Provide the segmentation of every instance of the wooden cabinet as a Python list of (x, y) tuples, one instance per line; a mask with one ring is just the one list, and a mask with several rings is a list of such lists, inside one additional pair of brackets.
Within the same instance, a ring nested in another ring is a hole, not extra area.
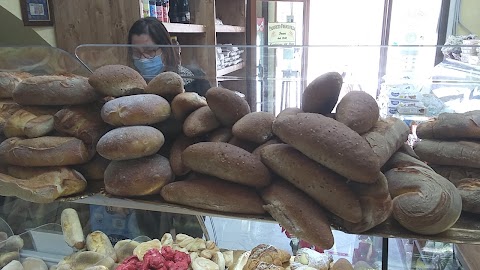
[[(141, 3), (137, 0), (93, 0), (71, 1), (53, 0), (54, 10), (56, 15), (55, 30), (58, 47), (71, 53), (75, 53), (75, 48), (81, 44), (123, 44), (127, 43), (128, 30), (133, 23), (141, 17)], [(181, 45), (200, 45), (233, 44), (242, 45), (246, 43), (246, 0), (190, 0), (191, 24), (165, 23), (166, 28), (172, 36), (176, 36)], [(243, 71), (245, 64), (240, 64), (217, 70), (217, 60), (215, 47), (209, 46), (182, 49), (182, 63), (186, 65), (191, 64), (197, 64), (202, 68), (213, 83), (217, 83), (217, 77)], [(120, 63), (126, 59), (122, 55), (115, 59)], [(216, 17), (222, 21), (223, 25), (216, 25)], [(113, 53), (108, 57), (115, 57)]]

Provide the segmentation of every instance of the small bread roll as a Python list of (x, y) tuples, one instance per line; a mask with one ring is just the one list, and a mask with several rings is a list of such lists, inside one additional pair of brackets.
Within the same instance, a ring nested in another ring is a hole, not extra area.
[(325, 115), (331, 113), (333, 109), (337, 103), (342, 86), (343, 82), (343, 79), (340, 73), (334, 72), (328, 72), (318, 77), (308, 84), (303, 93), (302, 98), (302, 110), (307, 113), (317, 113)]
[(183, 125), (183, 130), (185, 135), (189, 137), (196, 137), (204, 135), (214, 130), (220, 126), (220, 124), (215, 115), (212, 111), (207, 105), (198, 109), (189, 115), (186, 119)]
[(270, 173), (267, 167), (260, 161), (259, 157), (252, 154), (238, 147), (226, 143), (202, 142), (187, 147), (183, 153), (182, 158), (185, 165), (194, 171), (213, 176), (229, 181), (254, 187), (265, 187), (270, 183), (271, 177)]
[(17, 86), (13, 92), (13, 100), (19, 104), (24, 105), (48, 105), (52, 106), (61, 105), (87, 104), (96, 101), (99, 97), (97, 93), (90, 85), (87, 78), (74, 75), (70, 75), (66, 76), (36, 76), (25, 79)]
[(77, 249), (82, 249), (85, 245), (85, 237), (83, 231), (78, 214), (76, 210), (71, 208), (67, 208), (62, 211), (61, 218), (61, 225), (63, 234), (65, 240), (68, 245)]
[(335, 119), (349, 127), (358, 133), (362, 134), (372, 129), (379, 119), (379, 108), (375, 99), (368, 93), (361, 91), (353, 91), (346, 94), (342, 99), (337, 106), (336, 111)]
[(250, 112), (250, 107), (246, 100), (237, 94), (233, 91), (225, 88), (214, 87), (207, 90), (206, 97), (208, 105), (216, 116), (217, 118), (224, 126), (229, 127), (233, 126), (237, 121)]
[(3, 128), (4, 135), (8, 138), (13, 137), (20, 137), (25, 136), (24, 130), (25, 128), (26, 123), (31, 120), (36, 118), (37, 116), (25, 110), (21, 109), (19, 109), (8, 118)]
[[(57, 269), (81, 270), (85, 270), (89, 267), (96, 266), (104, 266), (112, 270), (115, 263), (111, 257), (105, 256), (99, 253), (91, 251), (82, 251), (80, 252), (76, 252), (71, 255), (64, 258), (64, 260), (60, 261)], [(66, 266), (71, 268), (61, 268)]]
[(246, 115), (239, 120), (233, 125), (232, 130), (233, 135), (238, 138), (256, 143), (261, 144), (265, 142), (273, 136), (272, 129), (272, 125), (275, 118), (272, 113), (264, 112), (253, 112)]
[(117, 261), (117, 258), (116, 253), (110, 240), (106, 234), (100, 231), (95, 231), (87, 235), (86, 242), (86, 246), (87, 250), (96, 252), (105, 256), (111, 257), (114, 261)]
[(0, 253), (0, 269), (8, 264), (14, 260), (19, 260), (20, 256), (19, 252), (17, 251), (12, 252)]
[(24, 242), (20, 235), (13, 235), (9, 237), (8, 237), (5, 242), (4, 244), (3, 251), (20, 251), (24, 246)]
[(108, 166), (104, 175), (105, 188), (108, 193), (119, 196), (140, 196), (157, 194), (163, 186), (173, 180), (173, 174), (168, 159), (159, 155), (154, 155), (137, 159), (120, 161), (112, 161)]
[(334, 263), (331, 269), (334, 270), (354, 270), (354, 268), (350, 262), (346, 259), (344, 258), (340, 258)]
[(33, 138), (40, 137), (46, 135), (51, 132), (54, 128), (54, 117), (51, 115), (41, 115), (27, 122), (25, 126), (24, 131), (25, 135), (29, 138)]
[(101, 116), (104, 121), (109, 124), (114, 126), (147, 125), (157, 123), (165, 120), (170, 116), (171, 110), (169, 103), (163, 98), (157, 95), (147, 94), (136, 95), (117, 98), (105, 103), (101, 111)]
[(21, 261), (13, 260), (3, 267), (2, 270), (24, 270), (23, 264), (19, 262)]
[(48, 266), (47, 265), (43, 260), (38, 258), (29, 257), (25, 259), (22, 264), (24, 269), (27, 270), (48, 270)]
[(122, 262), (127, 258), (133, 255), (134, 249), (140, 244), (139, 242), (128, 239), (126, 240), (122, 240), (116, 243), (114, 247), (118, 262)]
[(105, 134), (99, 141), (96, 148), (98, 153), (105, 158), (111, 160), (125, 160), (138, 158), (152, 155), (158, 152), (164, 143), (165, 139), (162, 133), (158, 129), (148, 126), (131, 126), (127, 127), (123, 127), (114, 129)]
[(184, 92), (184, 82), (181, 76), (174, 72), (168, 71), (160, 73), (156, 76), (150, 81), (145, 89), (145, 93), (147, 93), (159, 95), (170, 101), (176, 96)]
[(106, 65), (95, 70), (91, 76), (90, 76), (88, 81), (92, 87), (102, 95), (107, 96), (117, 97), (138, 94), (143, 93), (147, 85), (145, 79), (136, 71), (128, 66), (118, 65)]
[(173, 116), (178, 120), (183, 121), (191, 113), (203, 106), (207, 106), (207, 103), (205, 97), (203, 97), (194, 92), (186, 92), (178, 94), (171, 103), (171, 107)]
[(134, 249), (133, 254), (133, 255), (137, 256), (140, 261), (144, 261), (143, 260), (144, 255), (148, 252), (148, 250), (154, 249), (158, 249), (160, 250), (162, 246), (160, 241), (157, 239), (153, 239), (153, 240), (141, 243)]

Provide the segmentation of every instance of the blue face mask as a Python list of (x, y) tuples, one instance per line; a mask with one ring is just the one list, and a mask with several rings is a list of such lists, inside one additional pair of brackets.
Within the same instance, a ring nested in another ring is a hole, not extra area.
[(158, 55), (150, 59), (143, 58), (141, 59), (134, 59), (134, 64), (136, 68), (137, 68), (141, 75), (146, 76), (155, 76), (159, 74), (163, 69), (164, 65), (160, 56)]

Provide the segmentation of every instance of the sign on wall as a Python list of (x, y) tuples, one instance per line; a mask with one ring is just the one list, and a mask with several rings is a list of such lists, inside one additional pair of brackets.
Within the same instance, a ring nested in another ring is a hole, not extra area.
[(296, 28), (295, 23), (268, 23), (268, 45), (295, 45), (296, 39)]

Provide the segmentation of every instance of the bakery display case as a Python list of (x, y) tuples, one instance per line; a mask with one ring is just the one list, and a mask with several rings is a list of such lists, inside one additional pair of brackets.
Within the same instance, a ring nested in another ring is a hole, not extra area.
[[(165, 72), (162, 76), (144, 76), (136, 71), (129, 56), (139, 46), (87, 44), (77, 47), (75, 56), (51, 47), (0, 47), (0, 126), (3, 132), (0, 150), (0, 261), (2, 267), (14, 261), (27, 265), (37, 259), (53, 269), (140, 269), (158, 263), (155, 258), (182, 257), (177, 261), (171, 261), (166, 268), (219, 269), (257, 269), (259, 264), (281, 270), (287, 268), (343, 269), (340, 264), (363, 269), (462, 269), (454, 251), (454, 244), (480, 244), (477, 204), (465, 209), (462, 185), (456, 186), (455, 181), (468, 178), (473, 188), (478, 182), (478, 169), (469, 170), (466, 177), (443, 175), (436, 165), (450, 165), (430, 161), (420, 146), (417, 154), (406, 144), (412, 132), (409, 119), (398, 111), (381, 119), (377, 104), (392, 104), (392, 100), (382, 100), (386, 91), (402, 97), (433, 96), (445, 105), (421, 116), (430, 121), (443, 112), (458, 112), (457, 119), (470, 131), (469, 143), (475, 150), (478, 131), (467, 119), (478, 120), (475, 112), (478, 87), (475, 67), (446, 60), (427, 72), (409, 74), (380, 67), (377, 71), (365, 72), (355, 55), (372, 55), (396, 48), (364, 46), (274, 47), (232, 46), (254, 56), (260, 53), (270, 64), (259, 73), (219, 74), (214, 78)], [(310, 67), (301, 64), (302, 54), (317, 55), (342, 51), (337, 62)], [(469, 89), (460, 106), (445, 100), (452, 80), (466, 79), (459, 88)], [(212, 88), (204, 98), (184, 89), (196, 80), (207, 80)], [(219, 46), (174, 46), (175, 51), (196, 55), (194, 50), (214, 49)], [(392, 74), (403, 79), (416, 79), (405, 85), (422, 85), (414, 90), (391, 83)], [(434, 139), (451, 143), (467, 135), (457, 130), (448, 140), (436, 133)], [(401, 175), (412, 170), (428, 179), (428, 185), (419, 184), (419, 178)], [(478, 152), (464, 153), (470, 155), (469, 167), (478, 168)], [(264, 250), (276, 259), (269, 261), (251, 258)], [(184, 66), (196, 65), (194, 58), (182, 56)], [(285, 75), (285, 69), (298, 67), (295, 78)], [(415, 48), (434, 53), (437, 47)], [(368, 117), (370, 124), (355, 125)], [(429, 137), (420, 132), (418, 136), (428, 142)], [(388, 73), (379, 80), (378, 72)], [(348, 113), (352, 107), (359, 113)], [(405, 203), (404, 194), (411, 196)]]

